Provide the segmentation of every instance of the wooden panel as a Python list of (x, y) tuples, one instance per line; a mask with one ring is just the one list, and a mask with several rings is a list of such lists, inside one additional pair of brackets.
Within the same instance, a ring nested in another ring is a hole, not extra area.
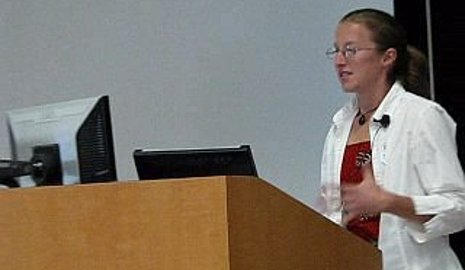
[(224, 178), (207, 178), (200, 180), (151, 181), (98, 184), (58, 187), (30, 188), (0, 191), (0, 263), (2, 269), (51, 269), (56, 270), (109, 269), (165, 269), (210, 269), (215, 270), (228, 269), (227, 231), (225, 201), (226, 192)]
[(266, 182), (252, 177), (210, 177), (182, 180), (119, 182), (70, 186), (14, 189), (0, 191), (0, 264), (3, 269), (46, 269), (61, 270), (88, 269), (111, 270), (117, 269), (234, 270), (252, 269), (256, 270), (343, 269), (381, 269), (380, 254), (374, 247), (317, 214), (312, 210)]
[(258, 270), (303, 270), (314, 269), (337, 270), (382, 269), (381, 253), (375, 247), (323, 217), (308, 207), (276, 188), (262, 181), (250, 180), (235, 181), (231, 177), (228, 181), (228, 201), (229, 235), (231, 263), (231, 270), (253, 269)]

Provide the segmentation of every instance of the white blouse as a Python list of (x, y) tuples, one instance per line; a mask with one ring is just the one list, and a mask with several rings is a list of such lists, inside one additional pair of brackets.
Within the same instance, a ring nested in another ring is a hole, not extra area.
[[(402, 195), (410, 196), (414, 203), (416, 215), (434, 215), (434, 217), (424, 224), (415, 223), (391, 214), (382, 213), (378, 246), (383, 254), (383, 270), (442, 269), (454, 270), (462, 268), (455, 254), (449, 246), (448, 235), (465, 228), (465, 179), (457, 154), (455, 139), (456, 124), (444, 109), (436, 103), (408, 92), (396, 81), (374, 114), (373, 119), (381, 119), (383, 115), (389, 115), (389, 124), (384, 127), (378, 122), (370, 121), (370, 132), (372, 151), (372, 162), (374, 174), (377, 184), (387, 190)], [(357, 111), (356, 98), (353, 99), (334, 115), (332, 128), (328, 132), (323, 151), (321, 174), (321, 193), (320, 212), (336, 223), (341, 224), (340, 175), (343, 155), (353, 119)]]

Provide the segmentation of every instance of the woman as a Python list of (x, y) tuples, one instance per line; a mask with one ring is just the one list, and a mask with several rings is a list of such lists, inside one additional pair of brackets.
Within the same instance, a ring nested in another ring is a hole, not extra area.
[(371, 9), (362, 9), (351, 12), (342, 18), (336, 27), (334, 47), (326, 52), (333, 60), (340, 83), (345, 92), (353, 94), (349, 102), (335, 114), (325, 142), (322, 163), (321, 195), (323, 206), (321, 210), (324, 215), (381, 249), (383, 256), (383, 269), (462, 269), (457, 257), (449, 246), (448, 235), (465, 228), (465, 184), (463, 172), (456, 153), (455, 134), (455, 123), (443, 108), (434, 102), (407, 91), (424, 84), (413, 59), (412, 48), (408, 47), (404, 30), (392, 16), (384, 12)]

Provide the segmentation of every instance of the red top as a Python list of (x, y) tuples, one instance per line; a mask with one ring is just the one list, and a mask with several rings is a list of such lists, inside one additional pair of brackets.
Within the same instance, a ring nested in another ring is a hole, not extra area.
[[(345, 150), (341, 172), (341, 184), (346, 183), (358, 183), (362, 182), (361, 165), (357, 160), (357, 156), (365, 154), (371, 154), (371, 148), (370, 141), (363, 142), (347, 145)], [(355, 234), (371, 243), (376, 244), (378, 239), (380, 216), (361, 217), (354, 219), (347, 224), (347, 229)]]

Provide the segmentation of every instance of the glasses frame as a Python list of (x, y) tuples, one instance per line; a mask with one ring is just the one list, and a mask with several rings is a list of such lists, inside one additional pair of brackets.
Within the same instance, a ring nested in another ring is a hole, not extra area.
[(328, 58), (332, 60), (334, 59), (339, 52), (341, 52), (345, 59), (350, 59), (354, 58), (358, 51), (371, 50), (378, 50), (378, 48), (374, 47), (357, 47), (347, 46), (342, 49), (335, 47), (328, 48), (326, 52), (325, 53), (327, 57)]

